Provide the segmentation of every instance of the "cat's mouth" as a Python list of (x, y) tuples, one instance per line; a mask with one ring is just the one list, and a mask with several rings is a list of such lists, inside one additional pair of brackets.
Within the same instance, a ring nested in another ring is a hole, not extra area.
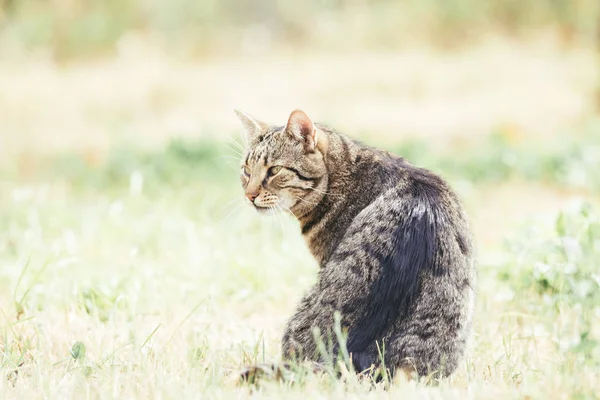
[(258, 198), (251, 202), (255, 209), (260, 212), (275, 211), (279, 208), (278, 203), (280, 199), (276, 196), (272, 194), (267, 194), (262, 198)]

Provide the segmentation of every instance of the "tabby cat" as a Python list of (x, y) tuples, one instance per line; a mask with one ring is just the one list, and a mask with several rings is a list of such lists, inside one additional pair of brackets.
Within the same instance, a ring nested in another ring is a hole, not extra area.
[(241, 170), (241, 180), (247, 198), (259, 212), (287, 210), (298, 219), (304, 239), (319, 265), (318, 281), (301, 300), (295, 313), (287, 323), (282, 341), (283, 359), (322, 361), (314, 337), (315, 327), (324, 336), (333, 334), (335, 311), (340, 312), (342, 328), (347, 331), (347, 348), (356, 372), (379, 366), (383, 348), (385, 365), (393, 373), (401, 370), (410, 374), (447, 376), (455, 370), (465, 350), (473, 314), (475, 275), (472, 240), (466, 218), (457, 197), (444, 180), (427, 170), (413, 166), (404, 159), (388, 152), (364, 145), (321, 124), (316, 124), (301, 110), (292, 112), (285, 126), (273, 126), (259, 121), (240, 111), (236, 111), (249, 137), (247, 150)]

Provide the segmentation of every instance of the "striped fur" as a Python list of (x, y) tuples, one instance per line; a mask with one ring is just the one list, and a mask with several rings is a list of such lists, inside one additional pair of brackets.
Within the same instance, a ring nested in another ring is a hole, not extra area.
[(241, 180), (247, 196), (259, 211), (276, 209), (289, 210), (300, 222), (301, 232), (320, 267), (317, 282), (302, 299), (295, 313), (287, 324), (282, 341), (283, 358), (304, 358), (316, 361), (320, 359), (313, 336), (314, 327), (327, 336), (332, 333), (335, 310), (341, 313), (343, 326), (348, 332), (347, 346), (356, 369), (361, 371), (379, 363), (379, 348), (385, 347), (385, 360), (392, 373), (397, 370), (413, 371), (421, 375), (447, 376), (455, 370), (464, 352), (471, 327), (474, 298), (475, 273), (471, 235), (465, 216), (456, 195), (441, 178), (427, 170), (415, 167), (402, 158), (385, 151), (369, 147), (322, 125), (314, 124), (302, 111), (294, 111), (285, 126), (270, 126), (240, 112), (237, 113), (249, 134), (249, 147), (241, 170)]

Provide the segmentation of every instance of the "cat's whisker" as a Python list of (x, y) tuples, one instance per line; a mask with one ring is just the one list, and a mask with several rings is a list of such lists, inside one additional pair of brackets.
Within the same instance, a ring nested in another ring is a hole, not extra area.
[[(289, 234), (290, 236), (289, 230), (284, 229), (285, 234), (284, 238), (286, 241), (286, 243), (289, 243)], [(280, 205), (279, 206), (279, 207), (281, 211), (282, 215), (281, 216), (282, 221), (283, 221), (285, 213), (284, 207)]]
[(236, 150), (232, 148), (229, 149), (233, 152), (232, 153), (237, 157), (237, 159), (241, 162), (244, 158), (243, 154)]
[(244, 146), (245, 142), (241, 143), (234, 139), (235, 138), (229, 137), (230, 142), (233, 144), (242, 151), (246, 150)]
[(240, 168), (240, 159), (236, 157), (227, 155), (222, 155), (224, 156), (218, 156), (211, 159), (211, 161), (216, 162), (218, 159), (220, 165), (225, 165), (231, 169), (232, 171), (239, 172)]
[(236, 159), (237, 163), (240, 164), (243, 162), (244, 158), (245, 151), (232, 146), (233, 145), (228, 144), (227, 148), (233, 155), (230, 154), (226, 156), (232, 158)]
[(316, 192), (322, 194), (330, 196), (332, 196), (345, 197), (341, 194), (338, 194), (325, 191), (320, 190), (315, 188), (309, 187), (308, 190), (311, 190)]
[[(244, 145), (245, 148), (248, 148), (249, 146), (248, 136), (246, 131), (244, 130), (238, 130), (238, 135)], [(230, 138), (235, 141), (235, 140), (233, 137), (229, 136), (228, 137)], [(237, 141), (236, 142), (237, 144)]]
[(223, 210), (227, 209), (231, 206), (236, 203), (240, 203), (240, 200), (243, 204), (243, 200), (242, 200), (237, 196), (236, 196), (224, 204), (222, 204), (219, 206), (219, 210)]
[[(245, 151), (245, 147), (237, 141), (234, 137), (230, 136), (227, 136), (227, 140), (232, 144), (236, 146), (237, 148), (243, 152)], [(247, 146), (247, 143), (243, 136), (239, 135), (242, 139), (242, 143), (246, 144)]]
[(221, 205), (221, 207), (224, 207), (229, 205), (234, 202), (239, 201), (239, 199), (237, 196), (231, 199), (226, 203)]
[(289, 212), (293, 217), (297, 219), (297, 217), (289, 207), (284, 207), (285, 209), (285, 211)]
[(274, 207), (276, 208), (276, 212), (275, 213), (277, 220), (278, 220), (281, 227), (281, 230), (283, 235), (284, 241), (287, 241), (286, 232), (281, 214), (280, 215), (281, 208), (278, 203), (274, 203)]
[(313, 202), (303, 199), (299, 197), (295, 197), (294, 199), (298, 201), (300, 201), (307, 204), (314, 206), (318, 205), (318, 203)]
[(213, 159), (222, 159), (224, 158), (236, 160), (236, 162), (240, 163), (240, 158), (230, 155), (221, 155), (223, 156), (218, 156)]
[[(235, 204), (235, 206), (231, 209), (229, 211), (225, 216), (221, 217), (217, 220), (217, 223), (221, 223), (225, 221), (232, 216), (235, 212), (240, 211), (240, 210), (244, 205), (243, 201), (238, 202), (240, 203)], [(235, 199), (226, 204), (229, 209), (229, 205), (233, 202), (237, 200)]]
[[(287, 211), (289, 211), (289, 208), (286, 207), (281, 205), (278, 203), (277, 205), (281, 213), (280, 216), (282, 223), (282, 224), (284, 227), (284, 241), (285, 239), (286, 243), (289, 243), (288, 238), (289, 240), (289, 230), (287, 229), (285, 229), (284, 220), (286, 212)], [(295, 219), (295, 215), (292, 212), (292, 214), (294, 217)]]
[(232, 143), (227, 143), (228, 148), (236, 154), (240, 156), (240, 158), (242, 158), (244, 153), (245, 153), (245, 149), (240, 145), (236, 142), (230, 142)]
[[(233, 200), (229, 202), (220, 209), (224, 212), (225, 211), (226, 211), (230, 212), (235, 209), (241, 207), (245, 205), (244, 201), (241, 199), (233, 199)], [(231, 208), (232, 206), (233, 208), (233, 209)]]
[(269, 230), (269, 234), (273, 235), (273, 234), (277, 229), (275, 225), (276, 225), (275, 218), (272, 217), (276, 214), (276, 212), (273, 204), (271, 204), (264, 206), (269, 212), (269, 223), (271, 228)]

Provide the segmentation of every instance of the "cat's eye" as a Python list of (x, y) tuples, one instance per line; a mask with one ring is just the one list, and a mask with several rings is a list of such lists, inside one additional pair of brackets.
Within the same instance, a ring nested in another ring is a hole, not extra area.
[(248, 178), (250, 176), (250, 172), (251, 172), (249, 167), (246, 164), (243, 168), (244, 176), (245, 174)]
[(281, 171), (283, 167), (281, 166), (274, 166), (270, 168), (269, 168), (268, 172), (270, 176), (274, 176), (275, 175)]

